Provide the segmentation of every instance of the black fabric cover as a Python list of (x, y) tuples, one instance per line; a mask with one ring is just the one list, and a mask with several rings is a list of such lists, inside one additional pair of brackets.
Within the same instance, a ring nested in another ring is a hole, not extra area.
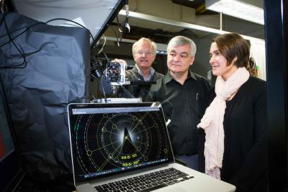
[[(90, 54), (89, 35), (88, 31), (82, 28), (74, 27), (50, 26), (20, 15), (16, 13), (12, 13), (5, 15), (1, 15), (0, 36), (0, 76), (4, 85), (13, 122), (16, 130), (16, 134), (21, 152), (22, 161), (23, 165), (29, 176), (37, 181), (45, 183), (62, 181), (67, 175), (69, 179), (72, 171), (71, 164), (69, 137), (69, 132), (67, 124), (66, 109), (67, 104), (71, 102), (80, 102), (84, 99), (88, 98), (89, 68)], [(23, 55), (26, 59), (27, 65), (23, 64)], [(14, 43), (10, 40), (13, 39)]]

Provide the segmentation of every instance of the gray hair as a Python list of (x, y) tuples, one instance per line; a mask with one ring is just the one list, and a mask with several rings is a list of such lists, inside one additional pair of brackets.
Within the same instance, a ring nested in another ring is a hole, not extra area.
[(156, 55), (157, 47), (156, 43), (151, 40), (148, 38), (143, 37), (141, 38), (132, 45), (132, 53), (135, 54), (137, 50), (137, 49), (141, 43), (146, 42), (150, 43), (153, 50), (153, 54)]
[(190, 45), (191, 51), (190, 55), (195, 56), (197, 49), (196, 45), (193, 40), (184, 36), (176, 36), (172, 38), (169, 42), (167, 48), (167, 53), (169, 53), (172, 48), (177, 46)]

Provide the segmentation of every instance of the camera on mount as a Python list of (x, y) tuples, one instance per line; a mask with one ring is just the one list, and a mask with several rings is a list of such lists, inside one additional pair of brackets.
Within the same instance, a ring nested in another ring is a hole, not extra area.
[[(106, 65), (105, 69), (104, 69), (102, 74), (99, 79), (100, 81), (100, 91), (104, 96), (104, 98), (100, 98), (94, 99), (90, 102), (97, 103), (129, 103), (142, 102), (142, 98), (136, 98), (124, 87), (121, 85), (129, 85), (129, 81), (126, 81), (125, 70), (126, 70), (125, 65), (121, 65), (120, 63), (111, 61), (106, 64)], [(106, 98), (106, 95), (117, 95), (120, 88), (124, 93), (127, 97), (111, 98)]]
[(104, 76), (105, 75), (108, 78), (111, 83), (111, 85), (124, 85), (125, 83), (125, 65), (121, 65), (120, 63), (116, 62), (109, 62), (107, 65)]

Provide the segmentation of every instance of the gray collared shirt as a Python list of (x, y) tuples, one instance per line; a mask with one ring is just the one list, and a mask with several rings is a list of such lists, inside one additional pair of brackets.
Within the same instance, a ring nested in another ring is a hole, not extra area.
[(135, 64), (135, 67), (140, 75), (143, 77), (144, 81), (150, 81), (155, 72), (155, 70), (152, 66), (150, 69), (150, 72), (148, 76), (146, 78), (144, 75), (141, 69)]

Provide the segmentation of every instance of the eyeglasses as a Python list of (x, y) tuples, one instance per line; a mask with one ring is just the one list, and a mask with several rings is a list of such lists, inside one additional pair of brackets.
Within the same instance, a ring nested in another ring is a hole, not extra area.
[(140, 55), (144, 55), (142, 54), (149, 56), (155, 54), (153, 52), (147, 51), (137, 51), (136, 54)]

